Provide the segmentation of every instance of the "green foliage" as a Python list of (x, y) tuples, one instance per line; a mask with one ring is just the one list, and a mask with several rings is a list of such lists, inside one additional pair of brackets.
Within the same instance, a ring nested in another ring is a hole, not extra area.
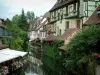
[(36, 22), (38, 18), (38, 17), (35, 16), (34, 12), (30, 11), (28, 11), (26, 16), (27, 18), (28, 24), (30, 25), (29, 28), (30, 31), (36, 28), (38, 24)]
[(12, 49), (22, 50), (26, 51), (28, 48), (28, 39), (29, 41), (28, 36), (26, 31), (28, 30), (27, 24), (28, 25), (25, 14), (24, 15), (24, 10), (22, 10), (22, 14), (20, 15), (16, 15), (11, 19), (13, 20), (6, 19), (6, 29), (14, 34), (13, 35), (12, 37), (5, 37), (2, 39), (4, 44), (10, 45), (8, 46)]
[[(89, 62), (90, 58), (91, 54), (92, 56), (92, 53), (96, 52), (94, 53), (100, 53), (99, 49), (100, 51), (99, 43), (100, 45), (100, 26), (94, 25), (92, 25), (90, 26), (79, 31), (79, 32), (76, 36), (72, 38), (71, 42), (68, 44), (66, 48), (67, 48), (69, 56), (65, 59), (66, 61), (66, 68), (74, 73), (75, 71), (76, 73), (76, 74), (81, 72), (82, 74), (84, 67), (86, 70), (87, 66), (86, 64), (91, 63)], [(80, 72), (79, 70), (80, 68)]]
[(47, 65), (48, 69), (55, 70), (55, 64), (56, 64), (54, 59), (46, 55), (44, 55), (43, 58), (43, 62), (46, 68)]
[(18, 26), (19, 21), (20, 17), (19, 15), (15, 15), (14, 17), (13, 15), (12, 22), (13, 26)]
[(27, 18), (29, 21), (29, 23), (33, 24), (34, 18), (35, 20), (35, 16), (34, 12), (28, 11), (27, 14)]
[(19, 27), (25, 31), (28, 31), (29, 26), (27, 22), (27, 18), (26, 18), (23, 8), (22, 10), (22, 14), (20, 16), (18, 26), (19, 24)]
[(54, 40), (51, 45), (47, 43), (43, 45), (43, 50), (44, 52), (43, 53), (48, 56), (52, 58), (55, 58), (57, 55), (59, 51), (58, 52), (58, 47), (62, 46), (64, 43), (62, 40)]
[(2, 39), (4, 44), (10, 45), (9, 46), (9, 48), (14, 49), (22, 50), (21, 49), (23, 48), (21, 47), (23, 44), (23, 40), (20, 38), (7, 37), (3, 38)]
[(57, 65), (59, 61), (58, 61), (60, 57), (59, 54), (59, 52), (58, 47), (62, 46), (64, 43), (64, 41), (60, 40), (53, 40), (53, 42), (51, 43), (44, 43), (43, 46), (43, 54), (44, 52), (43, 57), (43, 62), (45, 65), (45, 67), (48, 67), (48, 70), (53, 70), (51, 71), (56, 72), (59, 66), (57, 66)]

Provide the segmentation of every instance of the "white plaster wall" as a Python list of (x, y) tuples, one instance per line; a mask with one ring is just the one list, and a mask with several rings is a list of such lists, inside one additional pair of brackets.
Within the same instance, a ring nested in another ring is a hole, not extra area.
[(69, 20), (69, 28), (76, 28), (76, 23), (77, 25), (76, 19), (72, 20)]
[[(69, 21), (69, 28), (77, 28), (77, 20), (79, 19), (70, 19), (66, 20), (68, 19), (63, 19), (61, 24), (60, 21), (57, 21), (56, 24), (56, 35), (55, 33), (56, 37), (59, 33), (59, 29), (63, 30), (62, 31), (62, 34), (64, 34), (66, 27), (66, 22)], [(82, 28), (82, 20), (80, 18), (80, 28)]]
[(64, 7), (63, 10), (63, 14), (66, 14), (66, 7)]
[(37, 38), (38, 36), (38, 35), (37, 31), (31, 31), (30, 34), (29, 38), (30, 36), (30, 40), (33, 40)]
[(82, 17), (84, 13), (83, 8), (84, 10), (84, 7), (83, 0), (80, 0), (80, 6), (79, 11), (80, 9), (80, 15), (78, 16)]
[(41, 40), (45, 38), (46, 38), (46, 32), (40, 32), (39, 36), (40, 35), (39, 37)]
[(72, 19), (68, 20), (69, 22), (69, 28), (77, 28), (77, 20), (80, 20), (80, 28), (82, 28), (82, 19)]
[(56, 24), (56, 35), (59, 34), (59, 29), (61, 29), (62, 33), (61, 33), (62, 35), (65, 31), (65, 27), (66, 21), (67, 20), (63, 19), (61, 24), (61, 20), (57, 21)]

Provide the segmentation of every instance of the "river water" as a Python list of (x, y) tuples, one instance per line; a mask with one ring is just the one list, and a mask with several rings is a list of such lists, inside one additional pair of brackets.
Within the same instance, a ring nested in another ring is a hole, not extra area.
[[(33, 64), (32, 62), (28, 61), (27, 62), (22, 68), (21, 68), (10, 74), (11, 75), (44, 75), (43, 72), (42, 68), (41, 67), (41, 66)], [(28, 57), (27, 59), (29, 59)]]

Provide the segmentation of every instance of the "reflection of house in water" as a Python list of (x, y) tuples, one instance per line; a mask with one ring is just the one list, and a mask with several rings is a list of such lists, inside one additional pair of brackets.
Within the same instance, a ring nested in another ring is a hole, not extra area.
[(7, 75), (7, 74), (12, 72), (17, 69), (18, 69), (23, 66), (23, 65), (26, 61), (25, 62), (24, 57), (27, 53), (28, 52), (23, 52), (9, 49), (8, 46), (4, 45), (2, 45), (2, 39), (1, 38), (8, 37), (13, 37), (13, 34), (11, 32), (7, 31), (5, 27), (4, 21), (5, 20), (1, 19), (0, 20), (0, 75), (4, 74), (2, 75)]

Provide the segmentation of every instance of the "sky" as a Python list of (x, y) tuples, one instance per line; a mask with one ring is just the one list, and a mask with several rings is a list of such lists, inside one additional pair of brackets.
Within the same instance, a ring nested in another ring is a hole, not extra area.
[(21, 12), (22, 8), (26, 11), (25, 12), (29, 11), (33, 11), (34, 12), (36, 16), (40, 16), (44, 14), (51, 9), (56, 2), (58, 0), (0, 0), (0, 18), (5, 18), (3, 19), (10, 18), (11, 19), (14, 15), (22, 13)]

